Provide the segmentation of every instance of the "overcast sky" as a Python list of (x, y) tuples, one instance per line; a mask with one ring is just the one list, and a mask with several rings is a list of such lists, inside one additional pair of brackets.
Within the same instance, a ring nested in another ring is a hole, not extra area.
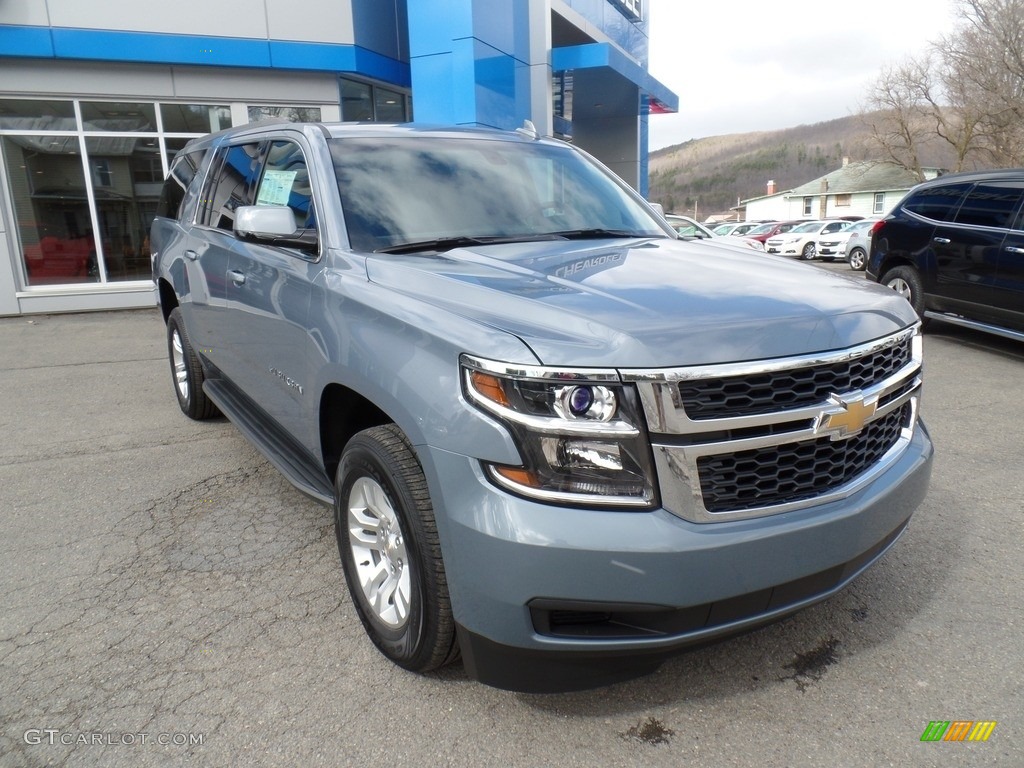
[(694, 139), (723, 134), (787, 128), (860, 113), (868, 86), (876, 80), (883, 67), (920, 52), (950, 30), (954, 20), (955, 0), (859, 0), (855, 2), (776, 0), (647, 0), (650, 40), (649, 72), (679, 96), (679, 114), (650, 116), (650, 150)]

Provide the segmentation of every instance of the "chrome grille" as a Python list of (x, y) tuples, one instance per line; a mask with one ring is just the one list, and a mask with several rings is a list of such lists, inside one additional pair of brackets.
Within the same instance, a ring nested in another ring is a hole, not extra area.
[(911, 414), (910, 404), (906, 405), (871, 423), (858, 435), (848, 440), (833, 441), (828, 436), (815, 440), (703, 457), (697, 462), (704, 507), (712, 513), (793, 502), (818, 496), (845, 484), (880, 460), (897, 442)]
[(711, 419), (760, 414), (824, 402), (830, 394), (862, 390), (894, 374), (906, 365), (912, 356), (911, 339), (857, 358), (831, 364), (739, 376), (686, 380), (679, 383), (680, 400), (688, 416), (695, 420)]
[(651, 371), (621, 371), (623, 378), (637, 384), (648, 425), (663, 507), (693, 523), (743, 519), (779, 513), (839, 499), (858, 491), (899, 459), (911, 441), (916, 426), (921, 383), (922, 349), (918, 326), (851, 348), (791, 358)]

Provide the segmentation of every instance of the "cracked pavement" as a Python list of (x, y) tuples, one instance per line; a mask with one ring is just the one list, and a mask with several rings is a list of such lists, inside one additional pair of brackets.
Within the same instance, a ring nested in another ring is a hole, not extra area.
[[(675, 657), (649, 677), (591, 692), (545, 696), (506, 693), (468, 681), (460, 666), (422, 677), (391, 666), (367, 641), (345, 590), (329, 509), (297, 493), (224, 419), (198, 424), (182, 416), (174, 398), (159, 313), (138, 311), (0, 319), (0, 766), (359, 765), (385, 760), (391, 766), (707, 766), (1023, 765), (1021, 608), (1024, 488), (1022, 459), (1024, 345), (936, 325), (926, 337), (925, 417), (938, 448), (931, 492), (905, 535), (882, 561), (839, 596), (772, 627)], [(923, 743), (918, 739), (930, 720), (993, 720), (999, 722), (987, 743)], [(657, 738), (635, 738), (644, 723), (658, 724)]]

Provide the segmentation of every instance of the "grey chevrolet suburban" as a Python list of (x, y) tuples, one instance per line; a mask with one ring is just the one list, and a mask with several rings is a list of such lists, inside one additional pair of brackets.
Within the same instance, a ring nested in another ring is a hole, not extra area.
[(934, 449), (919, 415), (922, 356), (918, 317), (906, 300), (889, 289), (780, 258), (706, 241), (683, 241), (654, 209), (584, 151), (534, 133), (344, 124), (255, 124), (193, 140), (174, 159), (151, 232), (153, 267), (179, 406), (192, 419), (225, 415), (298, 489), (332, 507), (342, 565), (355, 609), (375, 647), (399, 666), (422, 673), (462, 658), (469, 676), (502, 689), (544, 691), (592, 687), (650, 672), (671, 652), (770, 622), (837, 593), (894, 545), (927, 490)]

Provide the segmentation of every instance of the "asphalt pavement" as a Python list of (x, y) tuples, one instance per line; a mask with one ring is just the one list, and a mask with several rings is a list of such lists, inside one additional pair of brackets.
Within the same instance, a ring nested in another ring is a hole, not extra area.
[[(1024, 345), (933, 323), (925, 338), (924, 416), (938, 449), (930, 493), (893, 551), (842, 594), (776, 625), (673, 658), (654, 675), (595, 691), (547, 696), (506, 693), (469, 681), (459, 667), (424, 676), (403, 672), (376, 652), (362, 630), (345, 589), (329, 510), (299, 494), (224, 420), (195, 424), (181, 414), (174, 399), (161, 318), (156, 310), (0, 318), (0, 766), (11, 766), (443, 766), (1024, 766), (1023, 479)], [(987, 742), (921, 741), (931, 721), (996, 722)]]

